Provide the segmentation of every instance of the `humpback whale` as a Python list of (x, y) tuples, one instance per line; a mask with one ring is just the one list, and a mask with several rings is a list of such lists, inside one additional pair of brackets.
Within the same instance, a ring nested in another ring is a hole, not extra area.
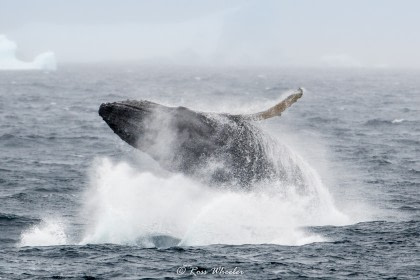
[(130, 100), (100, 104), (99, 114), (108, 125), (119, 137), (130, 145), (146, 153), (159, 163), (162, 167), (172, 172), (179, 172), (209, 182), (220, 185), (235, 185), (249, 189), (256, 182), (289, 177), (287, 170), (279, 166), (270, 154), (270, 149), (267, 145), (267, 138), (254, 122), (278, 116), (299, 99), (303, 94), (303, 89), (299, 89), (282, 101), (269, 109), (258, 113), (238, 115), (224, 113), (220, 114), (195, 111), (184, 107), (170, 107), (144, 100), (140, 101)]

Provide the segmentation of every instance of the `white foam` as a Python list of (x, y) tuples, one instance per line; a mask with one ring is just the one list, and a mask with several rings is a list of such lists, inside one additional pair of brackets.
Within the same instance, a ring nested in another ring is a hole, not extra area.
[(392, 120), (392, 122), (393, 124), (397, 123), (401, 123), (405, 120), (403, 119), (396, 119)]
[(160, 177), (148, 172), (143, 173), (135, 170), (126, 163), (113, 164), (108, 159), (102, 159), (92, 175), (91, 186), (86, 196), (86, 213), (91, 219), (82, 243), (103, 243), (132, 244), (145, 237), (152, 235), (163, 234), (180, 238), (187, 229), (188, 225), (194, 218), (197, 212), (205, 202), (212, 199), (211, 190), (197, 184), (182, 175), (175, 175), (168, 178)]
[(63, 245), (67, 245), (67, 236), (65, 232), (64, 224), (60, 221), (55, 219), (48, 219), (43, 221), (38, 225), (32, 227), (25, 231), (21, 234), (21, 238), (19, 246), (42, 246)]
[[(167, 177), (156, 174), (140, 172), (126, 163), (113, 163), (107, 159), (101, 159), (92, 176), (90, 188), (86, 195), (86, 207), (84, 215), (91, 217), (81, 244), (97, 243), (136, 244), (143, 246), (154, 246), (147, 241), (147, 237), (164, 235), (179, 239), (181, 245), (238, 244), (258, 244), (267, 243), (287, 245), (300, 245), (313, 242), (326, 241), (323, 237), (306, 231), (303, 227), (315, 225), (335, 224), (340, 225), (347, 222), (347, 218), (335, 209), (328, 193), (312, 193), (308, 196), (299, 195), (291, 188), (285, 188), (289, 191), (279, 191), (278, 186), (266, 186), (255, 192), (239, 192), (207, 187), (179, 174)], [(312, 197), (317, 195), (316, 204)]]
[(56, 60), (54, 52), (47, 52), (40, 54), (35, 58), (33, 62), (25, 62), (20, 60), (16, 58), (16, 51), (17, 47), (16, 43), (10, 40), (4, 35), (0, 35), (0, 70), (41, 70), (52, 71), (56, 70)]

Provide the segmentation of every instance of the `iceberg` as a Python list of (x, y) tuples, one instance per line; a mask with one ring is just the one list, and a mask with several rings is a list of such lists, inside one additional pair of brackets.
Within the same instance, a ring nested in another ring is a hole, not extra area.
[(22, 61), (16, 58), (16, 51), (17, 47), (16, 43), (10, 40), (4, 35), (0, 35), (0, 70), (39, 70), (52, 71), (56, 70), (56, 60), (54, 52), (46, 52), (38, 55), (32, 62), (28, 62)]

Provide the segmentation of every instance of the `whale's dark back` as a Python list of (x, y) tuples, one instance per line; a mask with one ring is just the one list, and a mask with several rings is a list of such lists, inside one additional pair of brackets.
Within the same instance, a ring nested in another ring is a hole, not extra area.
[(196, 112), (183, 107), (168, 107), (147, 101), (125, 101), (119, 102), (102, 104), (100, 108), (99, 113), (117, 135), (132, 146), (145, 152), (157, 161), (166, 169), (175, 172), (181, 172), (199, 179), (219, 184), (236, 184), (244, 187), (248, 187), (256, 182), (275, 176), (276, 170), (273, 164), (266, 155), (265, 140), (261, 131), (250, 122), (237, 116)]

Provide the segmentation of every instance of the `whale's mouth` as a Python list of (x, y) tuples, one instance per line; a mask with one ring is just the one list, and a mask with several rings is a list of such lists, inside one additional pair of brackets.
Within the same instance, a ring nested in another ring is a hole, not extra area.
[(102, 103), (99, 108), (98, 114), (105, 120), (111, 114), (113, 110), (111, 103)]
[(129, 104), (128, 101), (123, 101), (121, 102), (103, 103), (100, 105), (98, 113), (104, 120), (108, 119), (112, 114), (118, 111), (124, 110), (128, 112), (128, 111), (132, 110), (137, 111), (145, 111), (146, 107), (143, 103), (146, 103), (144, 102), (137, 102), (140, 104)]
[(142, 131), (142, 123), (147, 115), (149, 115), (147, 108), (144, 103), (142, 107), (137, 104), (127, 104), (128, 100), (127, 102), (120, 102), (104, 103), (100, 105), (98, 113), (102, 118), (108, 125), (118, 136), (131, 145), (135, 145), (137, 141), (139, 135)]
[(129, 126), (138, 126), (138, 124), (142, 122), (163, 106), (157, 104), (149, 101), (135, 101), (127, 100), (123, 101), (108, 103), (103, 103), (100, 105), (98, 113), (109, 126), (115, 131), (115, 129)]
[(162, 126), (162, 124), (155, 120), (160, 116), (169, 116), (173, 109), (153, 102), (147, 101), (125, 100), (127, 101), (122, 101), (107, 103), (103, 103), (100, 105), (98, 113), (113, 131), (123, 140), (132, 146), (141, 149), (145, 142), (144, 141), (150, 138), (154, 138), (156, 133)]

